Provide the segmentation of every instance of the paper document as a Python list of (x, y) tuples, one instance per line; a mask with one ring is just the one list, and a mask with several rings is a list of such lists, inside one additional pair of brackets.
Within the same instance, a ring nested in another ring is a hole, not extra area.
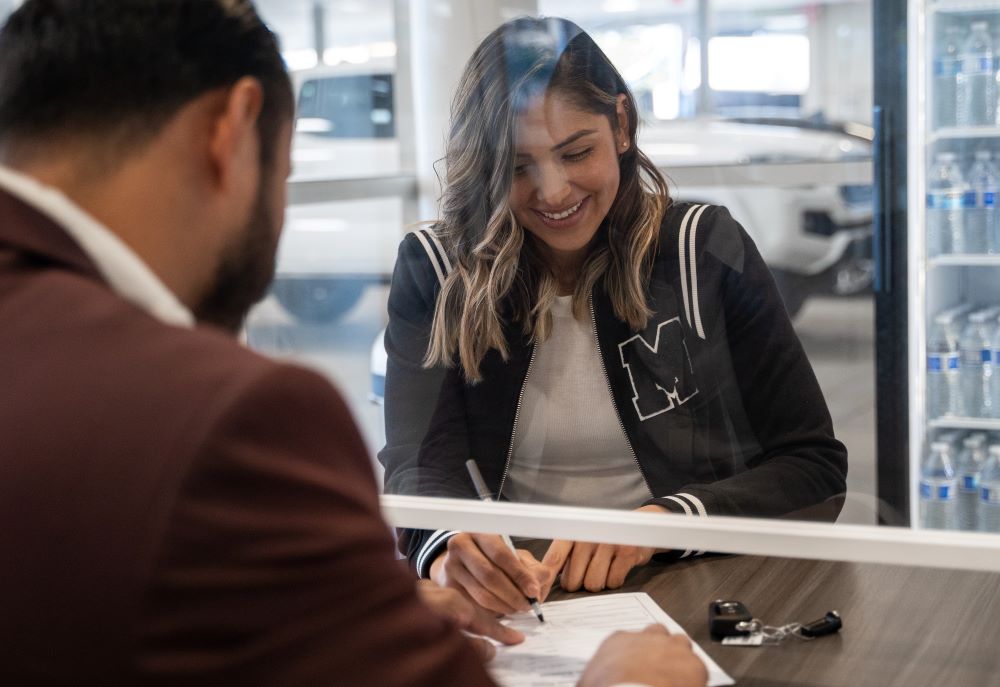
[[(667, 614), (645, 593), (622, 593), (543, 603), (543, 611), (546, 623), (541, 623), (529, 612), (520, 613), (509, 617), (504, 623), (524, 633), (526, 638), (522, 644), (511, 646), (498, 646), (497, 655), (488, 666), (493, 677), (503, 687), (571, 687), (576, 684), (586, 664), (606, 637), (618, 630), (640, 630), (655, 622), (665, 625), (672, 634), (686, 634), (682, 627)], [(695, 643), (692, 648), (708, 669), (710, 687), (732, 685), (736, 683)]]

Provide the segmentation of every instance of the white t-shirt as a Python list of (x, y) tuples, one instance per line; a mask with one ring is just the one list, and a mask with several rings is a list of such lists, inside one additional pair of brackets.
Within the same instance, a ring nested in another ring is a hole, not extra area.
[(616, 412), (605, 375), (591, 318), (575, 319), (572, 314), (572, 296), (559, 296), (552, 306), (553, 325), (550, 337), (538, 347), (526, 380), (514, 438), (513, 456), (502, 494), (513, 501), (626, 509), (639, 508), (651, 495), (628, 444)]

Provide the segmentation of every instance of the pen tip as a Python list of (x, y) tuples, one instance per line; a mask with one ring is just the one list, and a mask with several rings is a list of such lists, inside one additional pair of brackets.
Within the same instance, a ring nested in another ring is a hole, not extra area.
[(545, 621), (543, 614), (539, 612), (537, 617), (541, 623), (544, 623)]

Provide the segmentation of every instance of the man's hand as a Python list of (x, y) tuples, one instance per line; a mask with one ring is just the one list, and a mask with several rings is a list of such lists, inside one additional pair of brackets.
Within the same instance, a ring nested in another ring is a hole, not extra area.
[(417, 584), (418, 595), (424, 603), (437, 613), (447, 618), (461, 630), (477, 636), (470, 638), (485, 661), (491, 660), (495, 654), (495, 646), (481, 637), (488, 637), (507, 645), (518, 644), (524, 640), (523, 634), (500, 623), (496, 616), (478, 606), (458, 590), (444, 588), (428, 580), (420, 580)]
[(619, 683), (637, 683), (654, 687), (705, 687), (708, 678), (707, 671), (703, 663), (692, 651), (690, 640), (682, 635), (670, 635), (662, 625), (652, 625), (640, 632), (616, 632), (603, 642), (587, 666), (578, 683), (578, 687), (602, 687)]
[[(557, 540), (552, 542), (541, 563), (554, 575), (559, 573), (561, 586), (568, 591), (577, 591), (582, 587), (590, 592), (621, 588), (629, 572), (637, 566), (646, 564), (657, 550), (653, 548), (611, 544), (600, 544)], [(666, 509), (656, 505), (650, 505), (637, 509), (643, 512), (667, 513)]]
[(532, 597), (542, 601), (548, 594), (557, 571), (543, 565), (526, 550), (518, 550), (516, 555), (509, 549), (499, 535), (461, 533), (449, 538), (446, 550), (435, 559), (430, 568), (430, 577), (441, 586), (462, 590), (481, 606), (497, 613), (507, 614), (531, 609), (527, 598)]

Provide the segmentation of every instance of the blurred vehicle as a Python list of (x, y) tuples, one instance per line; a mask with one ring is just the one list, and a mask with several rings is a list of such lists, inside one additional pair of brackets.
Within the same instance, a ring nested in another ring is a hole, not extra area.
[[(871, 140), (864, 126), (842, 127), (795, 120), (700, 119), (651, 120), (640, 129), (639, 145), (668, 177), (679, 180), (672, 190), (680, 200), (725, 205), (750, 233), (775, 277), (790, 315), (794, 316), (811, 294), (851, 295), (868, 290), (872, 279), (871, 252), (872, 191), (870, 183), (844, 184), (808, 178), (789, 184), (769, 184), (766, 179), (769, 163), (824, 163), (871, 160)], [(277, 277), (273, 290), (280, 303), (298, 319), (309, 322), (331, 322), (349, 311), (370, 284), (387, 282), (392, 272), (398, 244), (403, 235), (401, 201), (381, 199), (290, 206), (279, 252)], [(399, 143), (396, 135), (392, 64), (371, 63), (311, 69), (294, 74), (298, 104), (293, 157), (293, 180), (377, 177), (399, 175)], [(732, 171), (754, 164), (764, 179), (750, 184), (731, 183)], [(700, 179), (697, 183), (686, 183), (685, 178)], [(685, 171), (699, 171), (693, 178)]]
[[(285, 229), (279, 249), (276, 275), (272, 291), (283, 307), (302, 322), (332, 322), (346, 313), (359, 301), (368, 285), (385, 281), (391, 273), (397, 245), (402, 236), (401, 203), (385, 198), (293, 205), (287, 209)], [(317, 67), (292, 73), (297, 105), (292, 154), (292, 182), (320, 182), (324, 180), (377, 178), (399, 173), (399, 155), (394, 100), (394, 67), (391, 60), (372, 60), (360, 65), (347, 64)]]
[(379, 59), (357, 64), (326, 65), (292, 73), (297, 105), (293, 146), (293, 178), (301, 180), (377, 176), (399, 172), (399, 143), (397, 137), (393, 60)]
[[(640, 130), (639, 146), (669, 178), (679, 180), (671, 189), (679, 200), (724, 205), (748, 231), (776, 279), (789, 314), (794, 317), (809, 296), (822, 294), (845, 296), (867, 291), (872, 281), (871, 240), (872, 214), (872, 184), (838, 184), (806, 175), (799, 183), (768, 183), (769, 166), (793, 163), (819, 163), (815, 169), (822, 170), (822, 164), (849, 161), (869, 162), (871, 158), (870, 130), (861, 126), (845, 127), (794, 120), (704, 118), (653, 123)], [(761, 177), (747, 184), (744, 168), (754, 164), (754, 175)], [(695, 179), (690, 184), (682, 181), (686, 177)]]

